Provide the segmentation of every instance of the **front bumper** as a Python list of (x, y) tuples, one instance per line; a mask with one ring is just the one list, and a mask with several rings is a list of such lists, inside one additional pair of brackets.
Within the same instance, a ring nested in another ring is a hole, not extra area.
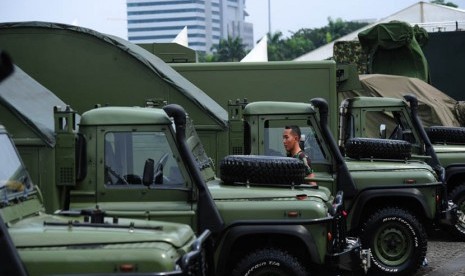
[[(183, 256), (179, 265), (180, 265), (182, 271), (180, 275), (196, 275), (203, 276), (210, 275), (212, 271), (208, 271), (208, 264), (207, 264), (209, 260), (206, 259), (206, 254), (205, 249), (206, 243), (209, 238), (211, 234), (211, 231), (207, 229), (195, 240), (191, 247), (192, 251), (188, 252)], [(178, 275), (177, 273), (172, 275)], [(170, 273), (166, 275), (171, 275)]]
[(331, 269), (335, 269), (349, 271), (356, 271), (363, 270), (367, 271), (370, 266), (370, 261), (371, 253), (369, 249), (363, 250), (361, 246), (360, 242), (358, 238), (349, 238), (346, 237), (347, 245), (342, 252), (334, 253), (328, 253), (325, 257), (325, 263), (330, 266)]

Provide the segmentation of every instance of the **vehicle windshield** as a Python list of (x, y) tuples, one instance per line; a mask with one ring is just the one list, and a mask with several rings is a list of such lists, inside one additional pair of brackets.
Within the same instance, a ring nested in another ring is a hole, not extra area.
[(30, 178), (19, 157), (17, 152), (10, 139), (6, 134), (0, 134), (0, 201), (3, 203), (8, 202), (10, 199), (15, 198), (33, 189)]
[(138, 132), (132, 131), (123, 131), (115, 132), (111, 131), (106, 133), (104, 138), (105, 162), (105, 181), (106, 185), (112, 186), (124, 184), (139, 185), (143, 185), (144, 164), (151, 158), (154, 162), (154, 166), (158, 173), (162, 173), (163, 177), (155, 180), (151, 185), (160, 186), (161, 184), (168, 185), (183, 185), (184, 181), (175, 155), (164, 131), (142, 131)]

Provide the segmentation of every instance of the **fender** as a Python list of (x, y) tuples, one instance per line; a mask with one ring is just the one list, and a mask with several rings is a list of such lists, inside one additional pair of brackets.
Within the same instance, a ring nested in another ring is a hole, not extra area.
[[(419, 190), (418, 188), (410, 188), (386, 189), (367, 189), (360, 192), (351, 204), (350, 203), (351, 208), (348, 208), (350, 213), (348, 220), (349, 226), (350, 224), (352, 229), (354, 225), (359, 225), (361, 218), (363, 212), (365, 207), (369, 209), (368, 202), (372, 200), (376, 200), (394, 198), (401, 198), (409, 201), (409, 205), (412, 206), (416, 205), (420, 207), (423, 212), (422, 215), (430, 219), (433, 219), (433, 215), (429, 209), (424, 196)], [(395, 204), (395, 201), (392, 202)]]
[(277, 234), (282, 235), (291, 236), (298, 239), (307, 249), (311, 257), (312, 262), (316, 263), (320, 263), (320, 258), (315, 241), (311, 233), (302, 225), (277, 225), (275, 224), (271, 225), (244, 225), (232, 226), (227, 229), (225, 234), (223, 235), (220, 243), (221, 247), (218, 254), (217, 275), (225, 275), (226, 271), (224, 271), (230, 253), (235, 243), (241, 238), (250, 235), (258, 234), (262, 236), (267, 235), (273, 235)]
[(449, 165), (446, 169), (446, 183), (457, 174), (464, 174), (465, 172), (465, 164), (451, 164), (453, 165)]

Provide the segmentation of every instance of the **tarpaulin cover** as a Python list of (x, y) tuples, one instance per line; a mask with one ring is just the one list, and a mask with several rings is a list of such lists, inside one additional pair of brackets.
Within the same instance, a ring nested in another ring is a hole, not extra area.
[(363, 49), (368, 55), (368, 73), (376, 73), (398, 75), (413, 77), (429, 82), (429, 71), (427, 61), (420, 46), (427, 43), (428, 35), (426, 30), (417, 26), (411, 27), (407, 22), (392, 21), (391, 22), (378, 24), (367, 30), (361, 32), (357, 35)]
[(419, 115), (425, 127), (436, 125), (453, 126), (460, 126), (460, 123), (456, 115), (458, 102), (434, 87), (423, 81), (415, 78), (401, 76), (377, 74), (368, 74), (359, 76), (363, 90), (355, 90), (341, 93), (343, 98), (348, 98), (356, 96), (388, 97), (402, 99), (405, 94), (412, 94), (417, 97), (419, 104)]
[[(11, 75), (0, 84), (0, 103), (14, 114), (29, 127), (48, 145), (53, 147), (56, 143), (54, 132), (54, 116), (53, 112), (55, 106), (65, 107), (67, 105), (50, 91), (32, 78), (17, 66), (15, 66), (13, 74)], [(79, 122), (79, 116), (76, 116), (76, 122)]]
[[(141, 63), (153, 73), (169, 85), (173, 87), (192, 102), (196, 106), (222, 127), (226, 129), (227, 125), (228, 114), (224, 108), (223, 108), (205, 93), (182, 76), (159, 58), (141, 47), (128, 41), (118, 37), (97, 32), (93, 30), (77, 26), (48, 22), (13, 22), (9, 23), (0, 23), (0, 30), (7, 32), (16, 29), (20, 30), (35, 29), (45, 29), (61, 31), (69, 34), (69, 36), (78, 37), (83, 40), (88, 40), (89, 47), (93, 46), (92, 40), (96, 39), (107, 44), (111, 47), (115, 47), (126, 53), (129, 57), (134, 58)], [(64, 63), (63, 66), (71, 67)], [(60, 39), (66, 39), (65, 35)], [(78, 66), (76, 63), (72, 66)], [(130, 71), (131, 67), (126, 70)], [(76, 51), (76, 49), (71, 50)]]

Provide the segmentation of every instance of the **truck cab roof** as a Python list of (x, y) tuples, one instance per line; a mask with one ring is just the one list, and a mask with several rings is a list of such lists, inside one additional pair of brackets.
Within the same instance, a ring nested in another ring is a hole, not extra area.
[(366, 106), (371, 108), (380, 107), (403, 107), (407, 106), (407, 104), (404, 100), (396, 98), (386, 98), (384, 97), (382, 101), (377, 97), (353, 97), (355, 98), (346, 99), (345, 101), (346, 103), (350, 103), (351, 106), (356, 107), (362, 107)]
[(102, 107), (93, 109), (82, 114), (80, 125), (136, 125), (157, 124), (166, 125), (171, 124), (171, 121), (167, 114), (161, 109), (155, 108), (131, 107)]
[(288, 102), (264, 101), (258, 102), (253, 102), (246, 105), (243, 112), (244, 115), (256, 115), (265, 114), (269, 115), (288, 114), (308, 114), (315, 113), (315, 110), (312, 104), (308, 103)]

